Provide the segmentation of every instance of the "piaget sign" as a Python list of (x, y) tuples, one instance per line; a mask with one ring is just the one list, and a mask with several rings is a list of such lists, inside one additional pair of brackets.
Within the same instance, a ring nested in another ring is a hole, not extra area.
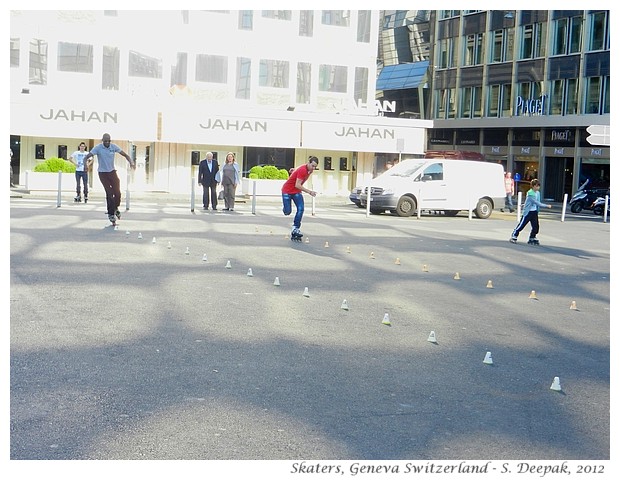
[(547, 96), (548, 95), (544, 94), (536, 99), (527, 99), (521, 96), (517, 97), (516, 101), (515, 116), (522, 116), (546, 115), (546, 104)]

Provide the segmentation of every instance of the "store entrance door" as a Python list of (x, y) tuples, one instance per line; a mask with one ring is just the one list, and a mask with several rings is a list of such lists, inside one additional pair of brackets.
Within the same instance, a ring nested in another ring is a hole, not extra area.
[(546, 157), (545, 162), (545, 175), (543, 187), (543, 197), (558, 202), (563, 201), (564, 194), (567, 194), (569, 198), (572, 194), (572, 185), (574, 161), (571, 157)]

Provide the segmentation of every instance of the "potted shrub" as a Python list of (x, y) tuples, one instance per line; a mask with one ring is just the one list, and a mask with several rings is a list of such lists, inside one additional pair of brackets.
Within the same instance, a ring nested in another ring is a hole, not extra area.
[(25, 171), (25, 186), (27, 190), (58, 190), (58, 171), (62, 172), (61, 191), (74, 191), (76, 186), (75, 177), (75, 165), (70, 162), (58, 157), (52, 157), (36, 165), (32, 171)]
[(256, 195), (281, 195), (281, 190), (282, 186), (289, 176), (287, 170), (278, 168), (272, 165), (255, 166), (250, 169), (248, 178), (242, 178), (242, 192), (247, 195), (252, 195), (254, 191), (254, 184), (256, 184)]

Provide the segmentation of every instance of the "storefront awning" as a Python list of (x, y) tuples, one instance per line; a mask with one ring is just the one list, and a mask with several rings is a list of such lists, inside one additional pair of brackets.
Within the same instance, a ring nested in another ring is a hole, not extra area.
[(421, 62), (384, 66), (377, 79), (376, 90), (394, 90), (416, 88), (424, 81), (429, 65), (429, 61), (419, 61)]

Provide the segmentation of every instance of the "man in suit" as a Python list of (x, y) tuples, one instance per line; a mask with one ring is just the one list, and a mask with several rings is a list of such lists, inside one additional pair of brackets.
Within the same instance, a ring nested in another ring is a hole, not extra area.
[(198, 183), (203, 187), (203, 209), (208, 210), (209, 203), (211, 203), (212, 210), (217, 211), (217, 195), (216, 188), (219, 182), (219, 166), (217, 160), (213, 159), (213, 152), (208, 152), (205, 159), (200, 162), (198, 172)]

